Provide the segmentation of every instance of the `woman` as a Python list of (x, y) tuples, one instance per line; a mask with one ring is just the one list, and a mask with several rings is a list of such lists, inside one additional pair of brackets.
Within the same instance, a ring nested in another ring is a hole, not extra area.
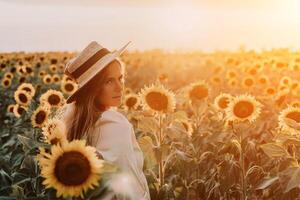
[[(143, 166), (144, 156), (137, 142), (132, 125), (123, 114), (117, 112), (114, 108), (120, 105), (122, 96), (124, 75), (124, 65), (118, 58), (129, 43), (119, 50), (111, 52), (104, 48), (96, 42), (92, 42), (76, 57), (68, 62), (65, 69), (65, 73), (78, 83), (78, 88), (67, 100), (66, 106), (64, 106), (61, 118), (66, 124), (68, 132), (67, 137), (69, 141), (76, 139), (86, 139), (88, 144), (96, 147), (97, 151), (102, 158), (115, 164), (129, 177), (130, 188), (127, 191), (130, 199), (143, 200), (150, 199), (150, 195), (147, 181), (143, 172)], [(126, 196), (116, 195), (115, 198), (121, 199)]]

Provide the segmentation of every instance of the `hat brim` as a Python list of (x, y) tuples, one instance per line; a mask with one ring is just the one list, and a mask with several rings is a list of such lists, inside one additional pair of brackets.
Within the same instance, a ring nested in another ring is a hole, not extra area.
[(76, 98), (80, 92), (84, 89), (87, 84), (92, 81), (94, 77), (99, 73), (107, 66), (119, 56), (123, 53), (125, 49), (128, 45), (130, 42), (130, 40), (127, 44), (117, 51), (111, 53), (111, 56), (109, 60), (102, 65), (104, 66), (100, 66), (99, 71), (98, 71), (91, 77), (79, 88), (71, 95), (67, 98), (66, 102), (67, 104), (71, 103), (76, 100)]

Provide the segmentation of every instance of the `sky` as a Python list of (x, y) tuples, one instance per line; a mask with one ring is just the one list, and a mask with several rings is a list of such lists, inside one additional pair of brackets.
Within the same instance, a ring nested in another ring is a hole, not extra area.
[(294, 0), (173, 0), (151, 0), (117, 0), (103, 1), (91, 0), (87, 1), (79, 0), (0, 0), (0, 52), (25, 51), (77, 51), (82, 49), (91, 41), (95, 40), (105, 47), (111, 50), (119, 48), (128, 42), (133, 41), (127, 49), (132, 50), (145, 50), (157, 48), (169, 50), (200, 50), (204, 51), (225, 50), (236, 50), (242, 45), (249, 49), (258, 50), (276, 48), (287, 48), (300, 51), (300, 0)]

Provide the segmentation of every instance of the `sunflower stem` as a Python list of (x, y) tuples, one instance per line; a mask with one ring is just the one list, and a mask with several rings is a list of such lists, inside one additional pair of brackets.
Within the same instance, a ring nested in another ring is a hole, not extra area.
[(160, 155), (159, 166), (159, 190), (161, 189), (164, 184), (164, 180), (163, 165), (163, 156), (162, 156), (163, 154), (161, 146), (162, 148), (162, 117), (163, 116), (159, 115), (159, 137), (158, 137), (160, 149), (161, 157)]
[(243, 137), (243, 131), (240, 132), (240, 138), (239, 136), (240, 141), (239, 141), (241, 146), (240, 159), (240, 163), (242, 170), (241, 169), (242, 175), (242, 199), (245, 200), (247, 199), (247, 190), (246, 192), (247, 188), (245, 174), (245, 167), (244, 156), (244, 152), (242, 143)]

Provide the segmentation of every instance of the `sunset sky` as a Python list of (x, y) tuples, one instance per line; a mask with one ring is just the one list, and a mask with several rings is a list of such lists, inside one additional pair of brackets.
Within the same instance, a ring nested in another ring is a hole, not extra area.
[(100, 1), (92, 0), (88, 1), (78, 0), (0, 0), (0, 23), (1, 27), (0, 52), (23, 51), (48, 51), (81, 50), (90, 40), (95, 40), (109, 49), (119, 48), (128, 41), (132, 41), (128, 50), (138, 49), (142, 50), (156, 48), (161, 48), (169, 50), (174, 49), (212, 51), (217, 49), (222, 50), (236, 50), (242, 43), (248, 49), (266, 49), (282, 47), (300, 51), (300, 0), (224, 0), (164, 1), (122, 0)]

